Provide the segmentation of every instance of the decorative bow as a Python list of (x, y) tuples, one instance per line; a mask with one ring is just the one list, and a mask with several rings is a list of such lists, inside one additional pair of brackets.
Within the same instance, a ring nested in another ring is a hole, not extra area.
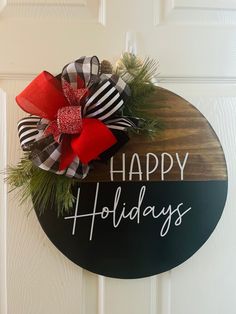
[(95, 57), (82, 57), (76, 61), (65, 66), (59, 76), (55, 77), (45, 71), (38, 75), (16, 98), (18, 105), (32, 116), (21, 119), (18, 125), (19, 136), (22, 148), (31, 152), (30, 157), (34, 164), (43, 169), (71, 177), (84, 178), (89, 170), (89, 163), (93, 160), (110, 158), (122, 145), (128, 141), (128, 137), (125, 131), (128, 127), (136, 127), (137, 122), (135, 118), (122, 116), (122, 107), (130, 93), (128, 85), (117, 75), (99, 73), (99, 59)]

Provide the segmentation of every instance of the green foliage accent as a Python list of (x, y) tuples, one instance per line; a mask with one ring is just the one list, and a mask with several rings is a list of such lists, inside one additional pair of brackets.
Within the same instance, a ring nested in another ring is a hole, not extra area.
[(140, 58), (133, 54), (129, 53), (124, 53), (121, 58), (122, 59), (118, 60), (115, 72), (119, 76), (125, 81), (129, 84), (132, 82), (136, 82), (142, 84), (152, 84), (152, 80), (155, 75), (157, 75), (158, 63), (158, 62), (154, 60), (149, 58), (149, 57), (142, 60)]
[(7, 172), (7, 181), (12, 189), (13, 190), (18, 188), (18, 194), (20, 198), (20, 202), (23, 203), (31, 197), (36, 208), (40, 210), (39, 214), (43, 213), (44, 209), (50, 209), (55, 201), (57, 205), (58, 213), (57, 211), (58, 216), (63, 214), (71, 209), (75, 200), (75, 199), (72, 193), (72, 189), (73, 185), (77, 182), (77, 180), (69, 178), (63, 175), (58, 175), (51, 172), (45, 171), (35, 166), (26, 154), (15, 167), (8, 167)]
[(158, 64), (155, 60), (148, 58), (142, 60), (133, 54), (128, 53), (124, 53), (121, 59), (117, 62), (117, 66), (115, 72), (118, 75), (128, 84), (131, 90), (131, 95), (126, 102), (123, 110), (123, 114), (129, 116), (133, 116), (146, 120), (140, 125), (140, 129), (135, 131), (137, 133), (141, 133), (153, 137), (154, 134), (162, 129), (163, 127), (162, 123), (155, 118), (154, 120), (150, 115), (147, 115), (145, 111), (150, 107), (149, 102), (150, 96), (152, 96), (155, 90), (155, 86), (153, 82), (153, 78), (157, 75)]
[[(132, 128), (131, 131), (135, 134), (146, 136), (147, 136), (152, 140), (154, 140), (157, 135), (158, 134), (164, 129), (164, 125), (161, 120), (156, 119), (148, 118), (144, 115), (143, 120), (141, 120), (141, 124), (139, 128), (137, 129)], [(138, 116), (142, 116), (141, 114)]]

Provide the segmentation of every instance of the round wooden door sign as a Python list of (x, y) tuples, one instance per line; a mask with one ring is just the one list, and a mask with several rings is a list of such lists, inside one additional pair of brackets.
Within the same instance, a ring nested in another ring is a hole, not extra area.
[(152, 100), (153, 104), (150, 111), (162, 120), (164, 124), (164, 130), (156, 136), (155, 140), (149, 140), (142, 136), (133, 137), (107, 164), (98, 163), (94, 164), (94, 170), (75, 188), (74, 193), (76, 200), (73, 210), (63, 217), (57, 218), (57, 211), (52, 203), (52, 210), (46, 210), (44, 214), (38, 217), (41, 225), (49, 238), (62, 253), (78, 265), (92, 272), (111, 277), (124, 278), (138, 278), (154, 275), (171, 269), (184, 262), (196, 252), (207, 240), (216, 226), (221, 216), (227, 196), (227, 172), (223, 150), (217, 137), (210, 125), (200, 112), (185, 100), (169, 91), (158, 87)]

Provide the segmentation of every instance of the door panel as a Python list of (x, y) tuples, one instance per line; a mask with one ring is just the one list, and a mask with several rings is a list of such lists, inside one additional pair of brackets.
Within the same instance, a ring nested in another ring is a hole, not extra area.
[[(75, 314), (127, 314), (175, 314), (200, 313), (204, 314), (219, 313), (233, 314), (236, 303), (233, 293), (235, 286), (236, 241), (234, 234), (234, 223), (236, 216), (234, 209), (236, 180), (234, 176), (236, 169), (235, 159), (236, 155), (235, 129), (236, 101), (236, 59), (235, 30), (234, 25), (236, 21), (235, 13), (236, 1), (224, 1), (166, 0), (126, 1), (122, 0), (26, 1), (7, 1), (0, 14), (0, 38), (1, 42), (0, 57), (0, 145), (0, 166), (2, 170), (7, 163), (16, 164), (21, 154), (17, 136), (16, 123), (24, 114), (15, 104), (14, 98), (28, 83), (35, 75), (45, 69), (55, 74), (60, 72), (63, 65), (82, 55), (97, 54), (100, 59), (105, 58), (115, 61), (125, 49), (126, 31), (134, 31), (136, 35), (138, 54), (152, 56), (160, 61), (160, 75), (156, 78), (157, 84), (174, 92), (187, 99), (201, 111), (212, 125), (221, 142), (225, 152), (228, 167), (229, 183), (229, 192), (226, 206), (221, 220), (214, 233), (206, 244), (191, 258), (182, 265), (171, 271), (160, 275), (138, 280), (122, 280), (106, 278), (92, 274), (75, 265), (64, 257), (52, 244), (43, 232), (33, 211), (29, 212), (31, 204), (20, 206), (15, 193), (8, 195), (1, 175), (0, 196), (0, 229), (1, 237), (0, 246), (1, 314)], [(3, 7), (4, 1), (0, 1), (0, 7)]]

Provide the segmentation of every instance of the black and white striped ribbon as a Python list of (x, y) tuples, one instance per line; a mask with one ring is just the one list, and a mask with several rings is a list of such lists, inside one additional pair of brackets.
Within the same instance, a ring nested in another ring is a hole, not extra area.
[(22, 119), (18, 122), (18, 133), (20, 141), (21, 146), (23, 150), (30, 150), (30, 146), (34, 143), (40, 131), (39, 131), (37, 127), (38, 123), (40, 120), (40, 118), (36, 116), (29, 116)]

